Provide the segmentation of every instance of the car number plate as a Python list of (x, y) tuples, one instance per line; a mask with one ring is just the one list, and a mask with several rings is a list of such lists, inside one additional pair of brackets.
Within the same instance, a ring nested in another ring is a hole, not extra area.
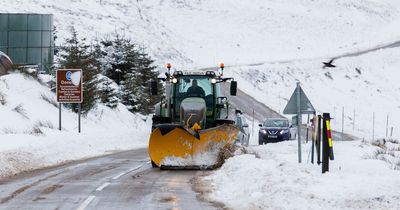
[(271, 135), (269, 135), (268, 138), (277, 138), (277, 136)]

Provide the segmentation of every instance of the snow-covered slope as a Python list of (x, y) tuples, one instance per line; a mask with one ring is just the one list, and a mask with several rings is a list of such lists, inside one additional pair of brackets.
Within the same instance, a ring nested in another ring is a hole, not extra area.
[[(341, 131), (342, 125), (342, 111), (344, 107), (344, 132), (353, 134), (361, 138), (372, 139), (374, 126), (374, 138), (381, 138), (386, 136), (386, 127), (388, 127), (388, 136), (392, 134), (391, 130), (393, 126), (393, 137), (400, 138), (400, 119), (396, 116), (400, 116), (400, 87), (398, 83), (400, 62), (400, 48), (392, 48), (374, 52), (356, 57), (344, 58), (335, 61), (336, 68), (322, 68), (322, 59), (281, 63), (270, 63), (254, 66), (244, 66), (231, 68), (228, 74), (240, 79), (240, 88), (281, 113), (286, 105), (296, 86), (296, 82), (300, 81), (303, 89), (316, 109), (318, 113), (329, 112), (334, 119), (332, 127), (337, 131)], [(375, 112), (375, 123), (373, 123), (373, 116)]]
[(52, 13), (61, 39), (67, 37), (69, 27), (74, 26), (80, 32), (88, 36), (101, 38), (106, 34), (117, 32), (133, 38), (148, 47), (160, 64), (170, 61), (176, 65), (188, 67), (195, 66), (213, 66), (222, 61), (229, 64), (250, 63), (262, 61), (276, 61), (309, 58), (331, 57), (340, 54), (364, 49), (394, 41), (400, 40), (400, 34), (394, 29), (400, 26), (399, 10), (400, 2), (393, 0), (327, 0), (255, 0), (251, 1), (233, 0), (173, 0), (169, 1), (161, 0), (60, 0), (49, 1), (36, 0), (1, 0), (0, 5), (0, 12), (25, 12)]
[[(33, 12), (54, 14), (59, 37), (58, 44), (69, 34), (69, 27), (74, 26), (84, 37), (101, 38), (116, 32), (121, 33), (148, 47), (149, 52), (155, 57), (158, 64), (170, 62), (177, 68), (186, 68), (214, 66), (220, 62), (224, 62), (229, 66), (245, 65), (232, 70), (240, 82), (239, 87), (249, 93), (257, 92), (257, 98), (278, 111), (283, 109), (295, 85), (295, 81), (299, 80), (317, 109), (322, 112), (331, 112), (336, 119), (335, 129), (340, 131), (341, 111), (345, 107), (345, 131), (353, 134), (353, 113), (356, 108), (355, 134), (361, 137), (372, 138), (372, 113), (376, 111), (376, 136), (385, 136), (386, 116), (390, 112), (390, 123), (394, 128), (394, 136), (400, 136), (399, 118), (394, 117), (399, 114), (399, 90), (393, 79), (398, 76), (395, 71), (400, 64), (396, 59), (400, 53), (398, 49), (387, 49), (363, 56), (338, 60), (336, 69), (322, 69), (321, 61), (326, 61), (333, 57), (381, 46), (400, 40), (400, 2), (393, 0), (268, 0), (243, 1), (239, 0), (175, 0), (171, 1), (159, 0), (87, 0), (51, 1), (29, 0), (20, 1), (4, 0), (0, 2), (0, 12)], [(362, 73), (357, 73), (356, 68)]]
[[(398, 188), (400, 184), (400, 172), (396, 170), (391, 170), (385, 162), (375, 159), (372, 151), (378, 148), (360, 141), (338, 142), (334, 143), (335, 160), (330, 162), (329, 173), (321, 174), (321, 166), (303, 163), (297, 164), (297, 141), (287, 141), (277, 144), (272, 144), (250, 148), (257, 156), (248, 154), (236, 156), (230, 159), (217, 171), (202, 180), (212, 185), (212, 193), (206, 196), (211, 200), (225, 203), (228, 208), (240, 210), (255, 209), (283, 209), (287, 210), (310, 209), (325, 209), (329, 210), (340, 209), (376, 209), (395, 210), (400, 208), (400, 200)], [(304, 145), (303, 150), (309, 152), (309, 145)], [(400, 146), (397, 141), (396, 147)]]
[(62, 109), (62, 131), (58, 131), (58, 108), (55, 102), (55, 95), (49, 88), (30, 77), (19, 73), (14, 73), (0, 77), (0, 94), (5, 98), (0, 105), (0, 114), (1, 118), (0, 125), (0, 177), (20, 172), (62, 163), (73, 160), (106, 154), (112, 152), (147, 146), (149, 124), (144, 121), (146, 117), (132, 114), (121, 104), (114, 110), (104, 106), (100, 105), (86, 116), (82, 118), (82, 133), (78, 135), (78, 115), (66, 109)]

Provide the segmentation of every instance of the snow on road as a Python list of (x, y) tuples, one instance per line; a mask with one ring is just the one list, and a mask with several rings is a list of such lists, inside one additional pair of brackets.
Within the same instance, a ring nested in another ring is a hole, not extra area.
[[(213, 191), (207, 197), (211, 200), (225, 203), (228, 207), (236, 210), (247, 209), (392, 209), (400, 209), (400, 170), (394, 170), (385, 162), (371, 158), (375, 147), (360, 141), (342, 142), (334, 142), (335, 160), (330, 162), (330, 173), (321, 174), (321, 166), (305, 163), (297, 164), (297, 141), (287, 141), (281, 143), (250, 147), (249, 151), (256, 154), (248, 154), (236, 156), (227, 160), (221, 169), (214, 172), (211, 176), (203, 178), (206, 183), (211, 183)], [(303, 151), (309, 151), (309, 146), (303, 145)]]

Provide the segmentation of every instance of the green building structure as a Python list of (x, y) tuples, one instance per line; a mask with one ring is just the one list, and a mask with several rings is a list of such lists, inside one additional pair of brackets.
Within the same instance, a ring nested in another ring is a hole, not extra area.
[(0, 51), (6, 54), (10, 57), (14, 64), (23, 66), (30, 65), (37, 66), (39, 70), (47, 72), (49, 71), (49, 67), (54, 63), (54, 36), (53, 15), (49, 14), (12, 14), (0, 13)]

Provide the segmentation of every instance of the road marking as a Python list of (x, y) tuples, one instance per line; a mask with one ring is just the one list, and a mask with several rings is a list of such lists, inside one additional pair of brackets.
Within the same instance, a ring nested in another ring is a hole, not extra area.
[(147, 162), (136, 167), (128, 170), (119, 174), (111, 179), (115, 180), (118, 179), (123, 176), (131, 172), (139, 169), (145, 165), (150, 163), (150, 161), (147, 161)]
[(94, 200), (95, 196), (92, 195), (88, 197), (77, 209), (78, 210), (83, 210)]
[(96, 189), (96, 191), (101, 191), (109, 185), (112, 183), (109, 182), (107, 182), (105, 183)]
[(123, 172), (118, 175), (112, 178), (114, 180), (118, 179), (127, 173), (125, 172)]

